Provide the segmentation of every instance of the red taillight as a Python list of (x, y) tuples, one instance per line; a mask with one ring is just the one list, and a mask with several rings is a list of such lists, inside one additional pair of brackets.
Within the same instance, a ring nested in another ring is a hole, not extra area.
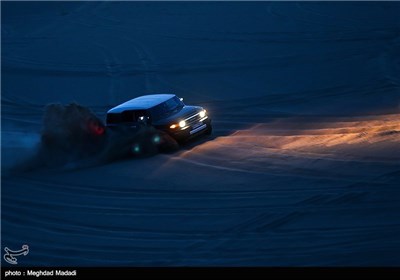
[(88, 125), (89, 129), (92, 133), (96, 135), (100, 135), (104, 134), (105, 130), (105, 128), (100, 124), (93, 121), (90, 121)]
[(105, 131), (105, 129), (103, 127), (99, 126), (98, 126), (94, 129), (94, 133), (98, 135), (102, 135)]

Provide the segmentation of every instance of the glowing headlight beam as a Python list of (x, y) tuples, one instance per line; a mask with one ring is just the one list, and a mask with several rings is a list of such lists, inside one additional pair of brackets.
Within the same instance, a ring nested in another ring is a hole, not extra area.
[(204, 110), (199, 113), (200, 118), (201, 118), (205, 117), (206, 113), (206, 110)]
[(183, 120), (179, 122), (179, 126), (182, 128), (184, 128), (186, 126), (186, 122)]

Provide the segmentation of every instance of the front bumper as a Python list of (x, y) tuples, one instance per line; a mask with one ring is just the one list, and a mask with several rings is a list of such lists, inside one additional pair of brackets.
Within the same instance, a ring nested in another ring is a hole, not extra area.
[(197, 122), (194, 124), (192, 124), (183, 130), (179, 130), (171, 132), (171, 130), (169, 133), (174, 139), (180, 142), (189, 140), (190, 139), (202, 134), (210, 130), (211, 128), (211, 119), (208, 117), (207, 119)]

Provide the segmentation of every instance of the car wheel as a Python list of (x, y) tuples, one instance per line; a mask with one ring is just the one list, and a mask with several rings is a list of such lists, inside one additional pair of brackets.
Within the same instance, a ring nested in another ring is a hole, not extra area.
[(159, 152), (164, 153), (174, 152), (175, 151), (179, 149), (179, 145), (177, 141), (172, 137), (166, 133), (160, 132), (160, 136), (162, 140), (158, 146), (158, 148)]
[(205, 132), (206, 135), (211, 135), (212, 133), (212, 125), (210, 125), (212, 124), (208, 125), (208, 127)]

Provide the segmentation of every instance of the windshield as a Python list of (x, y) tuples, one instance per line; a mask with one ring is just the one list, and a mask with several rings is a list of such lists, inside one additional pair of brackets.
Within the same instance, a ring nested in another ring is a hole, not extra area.
[(156, 106), (152, 109), (151, 110), (151, 114), (154, 121), (160, 120), (161, 119), (166, 118), (179, 111), (184, 105), (183, 102), (176, 96)]

